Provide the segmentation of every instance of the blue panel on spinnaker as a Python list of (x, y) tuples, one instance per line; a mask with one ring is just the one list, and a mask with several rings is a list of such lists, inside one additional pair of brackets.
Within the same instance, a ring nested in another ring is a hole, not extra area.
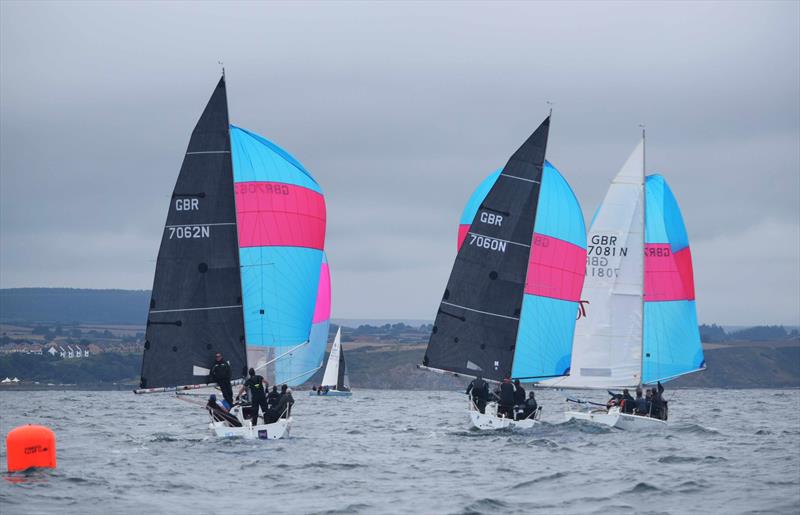
[(249, 247), (240, 249), (240, 258), (246, 338), (248, 346), (295, 346), (309, 339), (317, 294), (322, 258), (322, 250), (299, 247)]
[(665, 180), (661, 175), (654, 174), (646, 177), (646, 190), (645, 243), (670, 243), (673, 252), (677, 252), (689, 245), (687, 232), (676, 200), (671, 190)]
[(645, 326), (643, 348), (643, 383), (648, 384), (666, 380), (704, 368), (704, 357), (697, 324), (695, 301), (679, 300), (677, 301), (645, 302), (644, 307)]
[(230, 129), (231, 147), (235, 182), (276, 182), (306, 187), (321, 194), (321, 188), (306, 169), (292, 156), (287, 152), (273, 143), (257, 134), (235, 126), (231, 125)]
[(586, 249), (586, 231), (584, 218), (578, 202), (570, 186), (556, 168), (546, 161), (543, 172), (534, 231), (536, 233), (554, 237)]
[(494, 185), (502, 170), (501, 168), (491, 174), (482, 181), (473, 193), (464, 208), (460, 220), (460, 225), (470, 225), (472, 222), (481, 204), (490, 190)]
[(568, 374), (571, 361), (572, 344), (577, 308), (574, 302), (525, 294), (524, 298), (512, 371), (512, 378), (531, 379), (561, 376)]
[[(294, 351), (284, 359), (278, 360), (275, 364), (276, 383), (280, 384), (284, 383), (291, 387), (299, 385), (307, 381), (322, 367), (329, 333), (330, 321), (326, 320), (312, 325), (308, 344)], [(291, 350), (290, 346), (276, 349), (276, 355), (280, 355)]]

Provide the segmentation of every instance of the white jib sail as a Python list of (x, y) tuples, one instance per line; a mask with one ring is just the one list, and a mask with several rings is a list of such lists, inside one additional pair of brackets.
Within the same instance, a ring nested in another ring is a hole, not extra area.
[(582, 309), (576, 324), (571, 365), (570, 376), (539, 383), (548, 386), (583, 388), (603, 388), (637, 386), (641, 378), (643, 303), (644, 209), (644, 142), (640, 142), (613, 181), (591, 225), (588, 239), (586, 276), (581, 296)]
[(341, 327), (339, 327), (334, 340), (326, 366), (323, 378), (321, 385), (324, 386), (335, 387), (337, 384), (341, 347)]

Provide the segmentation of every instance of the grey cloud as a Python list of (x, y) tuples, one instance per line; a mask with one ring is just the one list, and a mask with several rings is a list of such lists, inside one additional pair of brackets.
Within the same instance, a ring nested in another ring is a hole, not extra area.
[[(334, 281), (334, 317), (432, 318), (453, 261), (458, 216), (473, 187), (506, 159), (547, 114), (547, 99), (556, 103), (548, 157), (570, 181), (589, 219), (615, 173), (637, 141), (639, 121), (648, 124), (648, 168), (664, 173), (679, 199), (693, 244), (701, 319), (725, 323), (798, 322), (800, 306), (798, 219), (800, 207), (800, 6), (796, 3), (449, 3), (0, 3), (0, 286), (34, 285), (148, 288), (169, 197), (189, 134), (217, 78), (219, 58), (227, 67), (231, 121), (279, 143), (309, 168), (325, 189), (329, 213), (327, 242)], [(758, 249), (741, 259), (736, 244)], [(780, 253), (771, 238), (782, 239)]]

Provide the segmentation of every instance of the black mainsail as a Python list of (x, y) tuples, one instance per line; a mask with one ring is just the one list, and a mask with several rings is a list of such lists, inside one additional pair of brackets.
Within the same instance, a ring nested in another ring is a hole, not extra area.
[(244, 377), (246, 364), (241, 286), (229, 127), (225, 80), (222, 76), (192, 134), (172, 196), (157, 261), (147, 326), (140, 387), (146, 389), (208, 383), (207, 374), (215, 352), (220, 352), (231, 364), (234, 379)]
[(549, 116), (511, 157), (475, 215), (468, 234), (458, 253), (438, 311), (423, 363), (423, 367), (472, 376), (479, 374), (488, 379), (497, 380), (510, 377), (521, 311), (550, 123)]

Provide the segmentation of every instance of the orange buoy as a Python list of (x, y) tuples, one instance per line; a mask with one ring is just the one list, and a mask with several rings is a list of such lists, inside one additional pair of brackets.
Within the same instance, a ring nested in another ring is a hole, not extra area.
[(9, 432), (6, 438), (8, 472), (22, 471), (33, 467), (50, 468), (56, 468), (56, 445), (54, 432), (47, 427), (29, 424), (15, 428)]

